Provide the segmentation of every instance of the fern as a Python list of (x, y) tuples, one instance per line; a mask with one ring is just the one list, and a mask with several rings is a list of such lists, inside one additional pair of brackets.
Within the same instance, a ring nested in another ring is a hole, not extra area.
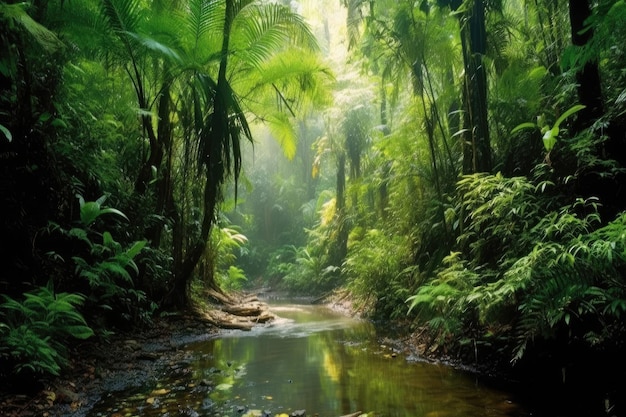
[(0, 360), (9, 360), (12, 364), (11, 372), (17, 374), (29, 373), (34, 374), (47, 374), (58, 375), (62, 368), (67, 362), (67, 351), (65, 346), (71, 338), (86, 339), (94, 334), (77, 308), (84, 303), (85, 297), (79, 294), (69, 293), (61, 293), (55, 294), (50, 283), (49, 285), (24, 294), (24, 298), (20, 301), (3, 295), (4, 301), (0, 306), (0, 315), (3, 319), (4, 324), (0, 327), (0, 337), (4, 340), (0, 345)]

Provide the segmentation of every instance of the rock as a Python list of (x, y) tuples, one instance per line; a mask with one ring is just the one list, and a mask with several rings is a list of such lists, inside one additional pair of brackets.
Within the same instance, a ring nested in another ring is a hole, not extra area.
[(291, 417), (305, 417), (306, 415), (306, 410), (302, 409), (303, 410), (296, 410), (291, 413)]
[(126, 340), (124, 343), (125, 346), (134, 351), (142, 350), (141, 349), (141, 343), (136, 340), (135, 340), (129, 339), (131, 340)]
[(155, 353), (146, 352), (142, 352), (137, 355), (137, 359), (139, 360), (143, 360), (156, 361), (159, 357), (159, 355)]

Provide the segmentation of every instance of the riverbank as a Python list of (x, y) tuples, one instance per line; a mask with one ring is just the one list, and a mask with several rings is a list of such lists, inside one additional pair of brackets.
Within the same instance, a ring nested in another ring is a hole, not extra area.
[[(70, 347), (70, 362), (60, 377), (43, 379), (39, 381), (16, 385), (13, 381), (6, 381), (0, 389), (0, 415), (4, 417), (85, 417), (95, 404), (109, 394), (148, 387), (161, 372), (176, 372), (184, 367), (186, 353), (182, 348), (185, 344), (217, 337), (229, 327), (244, 331), (250, 328), (250, 321), (240, 320), (224, 311), (223, 304), (226, 300), (216, 300), (214, 293), (210, 302), (219, 302), (221, 306), (216, 305), (174, 314), (164, 314), (153, 319), (151, 323), (135, 328), (117, 332), (106, 337), (94, 337), (86, 341), (82, 341)], [(335, 297), (324, 302), (328, 307), (345, 315), (355, 316), (359, 314), (353, 307), (349, 298), (342, 299)], [(262, 293), (262, 298), (284, 298), (284, 294)], [(310, 303), (315, 300), (307, 299), (302, 302)], [(265, 318), (266, 312), (260, 314)]]
[[(188, 369), (186, 351), (183, 346), (192, 342), (218, 337), (224, 332), (211, 321), (205, 312), (191, 311), (185, 313), (166, 315), (156, 318), (149, 326), (115, 334), (105, 339), (94, 338), (71, 347), (71, 362), (62, 377), (43, 381), (28, 393), (0, 393), (0, 415), (8, 417), (85, 417), (96, 403), (108, 395), (138, 389), (154, 389), (152, 385), (160, 374), (184, 372)], [(532, 377), (526, 376), (524, 380), (513, 380), (512, 375), (499, 369), (497, 360), (502, 358), (484, 356), (481, 351), (481, 361), (473, 363), (458, 352), (447, 352), (444, 347), (432, 343), (425, 329), (414, 329), (410, 331), (407, 323), (379, 325), (379, 343), (391, 349), (394, 356), (411, 361), (425, 361), (445, 364), (474, 374), (483, 381), (487, 379), (498, 385), (513, 383), (528, 384), (527, 392), (530, 397), (541, 395), (556, 404), (565, 397), (558, 386), (545, 384), (544, 375), (537, 373)], [(318, 301), (333, 310), (352, 317), (361, 317), (364, 312), (355, 306), (348, 293), (338, 293)], [(556, 415), (571, 417), (578, 414), (557, 413)], [(599, 404), (593, 409), (603, 411), (604, 404)], [(548, 388), (541, 393), (543, 386)], [(121, 417), (113, 412), (112, 416)], [(601, 415), (596, 413), (587, 415)]]
[(170, 368), (175, 369), (184, 358), (184, 352), (181, 347), (189, 343), (219, 336), (220, 329), (211, 324), (202, 312), (190, 311), (155, 318), (150, 325), (126, 331), (121, 331), (106, 338), (94, 338), (71, 347), (70, 363), (60, 377), (42, 380), (30, 387), (7, 387), (18, 388), (15, 392), (0, 392), (0, 414), (4, 417), (81, 417), (86, 415), (96, 402), (108, 394), (146, 386), (162, 370)]

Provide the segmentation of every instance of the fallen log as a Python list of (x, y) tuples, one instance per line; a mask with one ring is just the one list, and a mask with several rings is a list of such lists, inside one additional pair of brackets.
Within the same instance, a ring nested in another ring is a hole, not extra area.
[(275, 316), (269, 312), (269, 308), (267, 304), (260, 301), (256, 295), (234, 294), (227, 294), (214, 289), (208, 289), (205, 293), (208, 298), (220, 305), (206, 313), (210, 323), (218, 327), (226, 329), (231, 329), (250, 330), (256, 325), (273, 320)]

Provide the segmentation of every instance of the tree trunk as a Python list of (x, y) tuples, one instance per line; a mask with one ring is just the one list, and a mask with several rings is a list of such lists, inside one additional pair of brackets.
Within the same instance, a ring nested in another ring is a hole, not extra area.
[(485, 67), (483, 63), (483, 57), (486, 52), (486, 40), (485, 13), (483, 0), (474, 0), (471, 10), (465, 15), (465, 25), (462, 16), (460, 21), (461, 27), (461, 39), (465, 72), (465, 107), (469, 123), (471, 144), (463, 142), (464, 160), (463, 164), (464, 173), (479, 172), (491, 172), (492, 165), (487, 106), (487, 76)]
[(473, 167), (475, 172), (490, 172), (492, 167), (487, 108), (487, 76), (483, 58), (486, 52), (486, 40), (485, 13), (483, 0), (474, 0), (472, 9), (469, 16), (469, 52), (466, 75), (468, 78), (470, 118), (471, 122), (473, 148)]
[[(217, 205), (222, 196), (222, 186), (228, 173), (226, 167), (230, 162), (224, 159), (230, 157), (226, 154), (225, 144), (235, 133), (230, 131), (229, 113), (231, 109), (231, 92), (226, 75), (231, 27), (234, 16), (234, 5), (232, 1), (227, 1), (226, 5), (221, 54), (216, 90), (213, 99), (212, 112), (208, 124), (202, 132), (198, 132), (201, 142), (199, 146), (202, 153), (200, 157), (206, 171), (206, 180), (204, 190), (204, 209), (200, 235), (198, 239), (181, 259), (175, 260), (175, 275), (170, 298), (173, 303), (180, 308), (188, 307), (189, 301), (188, 291), (195, 270), (206, 249), (209, 238), (215, 219)], [(209, 287), (217, 289), (217, 285), (214, 281), (209, 283)]]
[[(593, 60), (585, 63), (583, 67), (577, 71), (576, 78), (578, 85), (578, 96), (580, 104), (584, 105), (587, 107), (579, 112), (574, 127), (577, 132), (589, 127), (599, 118), (603, 115), (604, 111), (603, 106), (601, 83), (597, 61)], [(593, 35), (593, 29), (589, 28), (585, 31), (585, 22), (591, 15), (591, 10), (588, 0), (569, 0), (569, 11), (571, 28), (572, 42), (575, 45), (581, 47), (589, 43)]]

